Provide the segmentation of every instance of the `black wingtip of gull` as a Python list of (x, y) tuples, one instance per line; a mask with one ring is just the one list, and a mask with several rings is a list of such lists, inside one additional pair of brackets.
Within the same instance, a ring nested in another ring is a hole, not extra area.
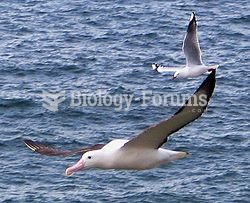
[(158, 68), (161, 66), (159, 64), (155, 63), (152, 64), (153, 70), (154, 70), (159, 73)]
[(196, 17), (195, 12), (192, 12), (193, 15), (191, 17), (193, 18), (190, 19), (188, 27), (187, 32), (191, 32), (196, 29), (196, 25), (197, 25), (196, 21)]
[(195, 12), (192, 12), (193, 15), (191, 21), (195, 21), (196, 23), (196, 16)]

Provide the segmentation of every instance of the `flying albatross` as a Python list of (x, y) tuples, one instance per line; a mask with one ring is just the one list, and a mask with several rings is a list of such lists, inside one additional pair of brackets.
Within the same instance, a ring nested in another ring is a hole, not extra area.
[(201, 85), (196, 91), (176, 113), (170, 118), (148, 128), (138, 135), (130, 140), (122, 139), (117, 139), (105, 144), (98, 144), (91, 147), (69, 151), (66, 151), (49, 147), (40, 143), (26, 139), (24, 141), (28, 148), (38, 153), (50, 156), (68, 156), (76, 154), (83, 154), (80, 160), (72, 166), (67, 168), (65, 172), (66, 175), (70, 175), (82, 169), (92, 168), (111, 169), (130, 169), (139, 170), (148, 169), (159, 166), (161, 164), (167, 163), (173, 160), (179, 159), (187, 156), (187, 152), (167, 150), (160, 147), (167, 141), (169, 136), (202, 115), (206, 108), (214, 90), (215, 84), (215, 70), (207, 76), (207, 77)]
[(196, 13), (192, 12), (191, 16), (187, 30), (185, 37), (184, 36), (183, 46), (182, 48), (184, 52), (186, 60), (186, 66), (180, 67), (165, 67), (161, 65), (154, 63), (152, 65), (153, 69), (157, 71), (158, 72), (175, 72), (173, 76), (173, 79), (178, 78), (176, 77), (181, 78), (196, 77), (204, 73), (209, 71), (209, 72), (217, 68), (218, 68), (219, 65), (211, 65), (207, 66), (203, 64), (201, 56), (201, 52), (197, 34), (197, 24), (195, 14)]

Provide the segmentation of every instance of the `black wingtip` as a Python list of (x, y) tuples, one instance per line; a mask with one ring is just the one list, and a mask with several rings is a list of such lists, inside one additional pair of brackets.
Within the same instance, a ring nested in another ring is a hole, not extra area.
[(194, 17), (190, 20), (192, 21), (196, 21), (196, 16), (195, 12), (192, 12), (193, 16)]
[(29, 139), (24, 139), (23, 141), (24, 143), (30, 150), (35, 151), (37, 150), (37, 147), (35, 145), (34, 141), (33, 141)]
[(214, 69), (207, 77), (196, 91), (195, 93), (202, 89), (206, 88), (210, 90), (209, 92), (210, 92), (209, 98), (211, 96), (215, 87), (216, 79), (216, 69)]
[[(207, 77), (195, 92), (192, 97), (191, 97), (186, 101), (185, 105), (176, 112), (175, 115), (178, 114), (185, 109), (187, 109), (189, 105), (190, 107), (190, 111), (193, 112), (204, 112), (212, 95), (213, 94), (216, 82), (216, 70), (213, 70)], [(206, 104), (201, 106), (193, 105), (198, 102), (199, 96), (198, 99), (196, 94), (200, 94), (199, 92), (203, 92), (202, 94), (206, 94)], [(196, 99), (194, 99), (195, 95), (196, 95)]]
[(156, 70), (154, 71), (159, 72), (158, 69), (160, 66), (159, 64), (155, 63), (152, 64), (153, 70)]
[(187, 32), (191, 32), (196, 29), (196, 23), (197, 25), (196, 21), (196, 17), (195, 12), (192, 12), (192, 15), (190, 20), (188, 26)]
[(33, 143), (35, 142), (30, 139), (24, 139), (23, 141), (25, 145), (26, 145), (35, 144)]

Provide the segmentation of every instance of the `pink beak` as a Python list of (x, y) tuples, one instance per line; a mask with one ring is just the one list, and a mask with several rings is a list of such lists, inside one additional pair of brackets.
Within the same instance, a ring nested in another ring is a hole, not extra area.
[(65, 172), (65, 175), (68, 176), (72, 175), (73, 173), (78, 171), (84, 168), (84, 163), (81, 158), (77, 163), (72, 166), (67, 168)]

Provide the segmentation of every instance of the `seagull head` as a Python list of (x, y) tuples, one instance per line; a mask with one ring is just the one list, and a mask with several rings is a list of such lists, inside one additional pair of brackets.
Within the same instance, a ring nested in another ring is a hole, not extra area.
[(80, 160), (72, 166), (68, 167), (65, 172), (65, 175), (69, 176), (78, 171), (89, 168), (97, 167), (101, 167), (103, 161), (102, 157), (100, 153), (100, 150), (93, 150), (95, 151), (90, 151), (83, 154)]
[(173, 76), (172, 79), (175, 79), (179, 76), (180, 72), (181, 71), (176, 71)]

